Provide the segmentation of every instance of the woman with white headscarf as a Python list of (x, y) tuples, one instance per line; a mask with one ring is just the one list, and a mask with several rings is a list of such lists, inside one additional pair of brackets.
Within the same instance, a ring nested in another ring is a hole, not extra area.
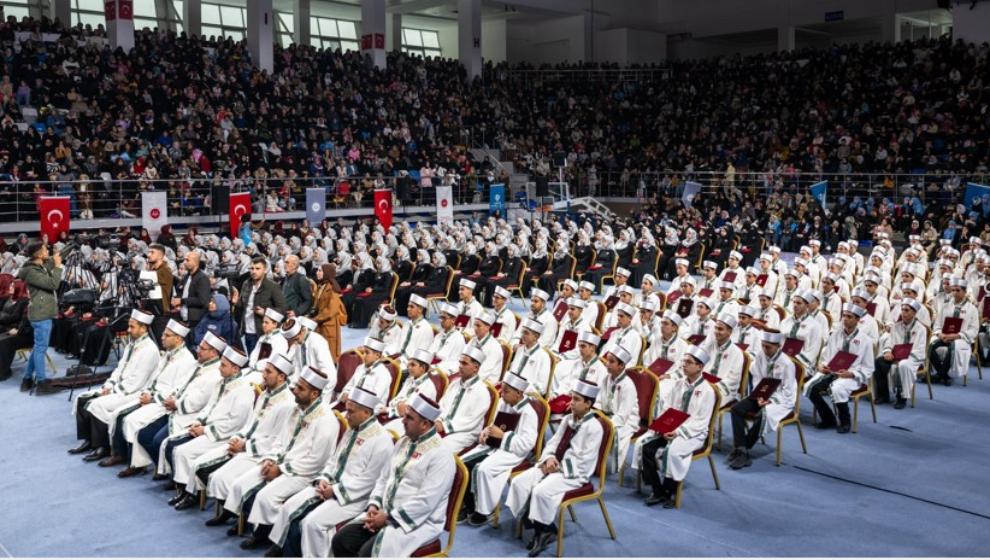
[(367, 328), (371, 318), (375, 313), (380, 305), (391, 297), (391, 291), (397, 276), (392, 271), (392, 265), (388, 257), (381, 255), (374, 260), (375, 273), (372, 282), (353, 299), (351, 308), (347, 310), (351, 328)]
[(528, 299), (530, 287), (535, 285), (543, 274), (548, 271), (550, 264), (550, 257), (547, 250), (547, 244), (546, 240), (538, 235), (535, 244), (535, 248), (530, 259), (529, 267), (525, 275), (522, 289), (524, 294)]

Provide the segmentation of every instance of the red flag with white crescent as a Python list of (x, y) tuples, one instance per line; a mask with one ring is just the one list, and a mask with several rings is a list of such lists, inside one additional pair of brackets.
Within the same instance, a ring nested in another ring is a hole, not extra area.
[(244, 192), (241, 193), (231, 193), (229, 199), (229, 214), (230, 232), (231, 238), (237, 238), (242, 223), (251, 221), (251, 200), (250, 193)]
[(374, 192), (375, 214), (384, 228), (388, 230), (392, 223), (392, 216), (393, 212), (392, 205), (392, 190), (377, 190)]
[(47, 234), (49, 243), (53, 243), (57, 241), (60, 233), (69, 231), (70, 227), (70, 201), (69, 197), (63, 196), (44, 196), (39, 198), (39, 207), (40, 229), (41, 234)]

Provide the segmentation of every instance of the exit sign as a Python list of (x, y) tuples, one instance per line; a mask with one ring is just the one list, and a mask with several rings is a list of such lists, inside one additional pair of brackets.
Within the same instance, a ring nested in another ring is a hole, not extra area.
[(831, 22), (840, 21), (844, 19), (844, 10), (839, 10), (837, 11), (833, 11), (825, 12), (825, 22)]

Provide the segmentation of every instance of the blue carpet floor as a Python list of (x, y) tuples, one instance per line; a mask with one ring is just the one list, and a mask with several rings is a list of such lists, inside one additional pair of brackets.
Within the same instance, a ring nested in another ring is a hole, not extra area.
[[(716, 455), (722, 491), (715, 490), (707, 463), (697, 462), (688, 477), (681, 511), (646, 508), (628, 485), (621, 489), (612, 477), (604, 494), (619, 539), (611, 541), (596, 503), (577, 506), (578, 523), (567, 522), (565, 555), (573, 556), (986, 556), (990, 549), (982, 537), (990, 531), (990, 498), (986, 488), (990, 445), (985, 429), (990, 423), (990, 380), (979, 381), (973, 367), (969, 386), (935, 387), (935, 401), (919, 386), (917, 408), (897, 411), (886, 405), (878, 408), (878, 424), (871, 421), (868, 405), (861, 408), (859, 433), (846, 435), (804, 428), (810, 454), (803, 456), (794, 426), (785, 429), (783, 466), (773, 466), (773, 440), (754, 449), (760, 456), (751, 468), (733, 472), (724, 465), (724, 454)], [(0, 525), (0, 555), (28, 556), (262, 556), (241, 551), (236, 539), (202, 525), (212, 512), (175, 512), (165, 503), (169, 496), (147, 477), (117, 480), (116, 469), (101, 469), (65, 452), (76, 443), (67, 394), (31, 398), (17, 391), (22, 364), (18, 362), (13, 379), (0, 384), (0, 496), (5, 520)], [(505, 514), (501, 529), (458, 527), (453, 556), (526, 556), (523, 543), (512, 538), (512, 518)], [(360, 344), (364, 331), (345, 332), (344, 348)], [(61, 371), (67, 363), (52, 353)]]

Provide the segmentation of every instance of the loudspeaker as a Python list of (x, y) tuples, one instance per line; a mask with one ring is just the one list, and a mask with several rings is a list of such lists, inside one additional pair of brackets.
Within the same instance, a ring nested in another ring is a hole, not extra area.
[(219, 216), (229, 214), (229, 206), (230, 188), (228, 184), (219, 183), (211, 186), (211, 195), (213, 214)]
[(554, 167), (566, 167), (566, 154), (562, 151), (558, 151), (553, 154), (552, 158)]
[(547, 177), (542, 175), (538, 175), (535, 177), (536, 193), (536, 197), (544, 197), (548, 196), (549, 192), (549, 181)]

